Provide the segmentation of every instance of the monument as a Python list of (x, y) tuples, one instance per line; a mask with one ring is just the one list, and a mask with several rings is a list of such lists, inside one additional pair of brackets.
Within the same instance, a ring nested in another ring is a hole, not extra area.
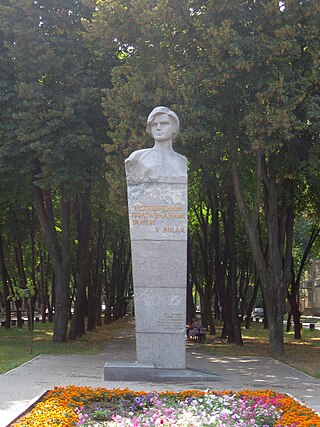
[(186, 345), (185, 341), (186, 325), (187, 240), (187, 159), (173, 150), (173, 141), (179, 131), (179, 120), (176, 114), (163, 106), (153, 109), (148, 118), (146, 131), (154, 138), (154, 147), (135, 151), (125, 161), (130, 229), (134, 294), (134, 304), (136, 327), (136, 354), (137, 360), (131, 363), (115, 361), (106, 363), (104, 369), (104, 380), (141, 380), (191, 378), (205, 378), (202, 374), (186, 368)]
[(156, 107), (149, 116), (147, 123), (147, 133), (153, 137), (155, 142), (153, 148), (139, 150), (132, 153), (125, 163), (127, 181), (132, 260), (136, 330), (137, 363), (152, 363), (156, 369), (185, 369), (186, 293), (187, 261), (187, 159), (173, 150), (172, 144), (179, 131), (179, 120), (175, 113), (164, 107)]

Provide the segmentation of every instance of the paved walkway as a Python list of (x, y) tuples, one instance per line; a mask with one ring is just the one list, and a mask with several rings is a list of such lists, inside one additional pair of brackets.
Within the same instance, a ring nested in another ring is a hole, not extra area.
[(209, 354), (201, 344), (187, 343), (187, 367), (211, 372), (215, 374), (214, 380), (203, 382), (198, 380), (178, 381), (170, 381), (154, 383), (148, 382), (111, 382), (103, 380), (105, 361), (135, 361), (135, 343), (133, 323), (129, 323), (127, 329), (123, 331), (107, 346), (102, 354), (94, 356), (40, 356), (9, 372), (0, 376), (0, 427), (6, 426), (38, 397), (44, 392), (56, 385), (63, 386), (74, 384), (85, 386), (113, 388), (122, 388), (127, 387), (134, 390), (158, 391), (192, 389), (239, 390), (246, 388), (255, 389), (261, 389), (270, 388), (276, 391), (290, 394), (308, 406), (320, 413), (320, 381), (313, 378), (270, 358), (264, 357), (216, 357)]

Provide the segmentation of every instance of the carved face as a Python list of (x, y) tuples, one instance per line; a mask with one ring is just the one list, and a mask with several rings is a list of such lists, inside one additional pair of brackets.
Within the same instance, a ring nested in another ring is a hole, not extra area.
[(174, 129), (173, 128), (172, 120), (168, 114), (162, 114), (164, 113), (160, 114), (157, 114), (154, 118), (152, 123), (151, 126), (152, 135), (155, 140), (160, 142), (165, 141), (172, 139)]

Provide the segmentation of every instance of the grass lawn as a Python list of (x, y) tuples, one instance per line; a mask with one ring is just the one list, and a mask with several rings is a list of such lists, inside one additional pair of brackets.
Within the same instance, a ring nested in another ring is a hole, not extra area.
[[(319, 362), (320, 356), (320, 330), (309, 331), (308, 329), (303, 328), (302, 333), (302, 339), (298, 340), (294, 339), (293, 327), (290, 333), (285, 333), (285, 356), (277, 359), (282, 362), (312, 376), (316, 378), (320, 378), (320, 366)], [(226, 356), (270, 356), (268, 341), (268, 330), (263, 329), (263, 323), (252, 322), (249, 330), (242, 327), (242, 334), (244, 342), (244, 347), (237, 347), (233, 344), (229, 344), (224, 340), (218, 338), (221, 333), (222, 324), (218, 321), (217, 326), (217, 336), (208, 336), (206, 346), (211, 353), (215, 355)]]
[[(79, 340), (60, 344), (52, 342), (53, 330), (53, 324), (35, 323), (35, 328), (32, 339), (26, 325), (22, 328), (13, 327), (8, 330), (0, 327), (0, 346), (1, 350), (0, 367), (0, 373), (4, 373), (41, 354), (99, 354), (110, 339), (120, 330), (126, 327), (127, 318), (123, 318), (109, 325), (104, 325), (96, 331), (87, 333)], [(320, 330), (311, 331), (303, 328), (301, 340), (294, 340), (293, 332), (285, 333), (285, 356), (279, 360), (316, 378), (320, 378)], [(221, 331), (221, 323), (217, 321), (217, 336), (207, 336), (206, 348), (216, 356), (269, 356), (268, 339), (268, 331), (264, 329), (262, 323), (251, 322), (250, 330), (242, 329), (244, 347), (237, 347), (219, 338)]]
[(55, 343), (52, 341), (53, 333), (53, 324), (49, 324), (35, 323), (35, 328), (32, 334), (24, 324), (23, 328), (13, 327), (9, 329), (0, 328), (0, 374), (8, 371), (16, 367), (41, 354), (99, 354), (110, 339), (118, 330), (122, 328), (127, 319), (122, 319), (112, 324), (100, 326), (97, 331), (85, 333), (81, 339), (64, 343)]

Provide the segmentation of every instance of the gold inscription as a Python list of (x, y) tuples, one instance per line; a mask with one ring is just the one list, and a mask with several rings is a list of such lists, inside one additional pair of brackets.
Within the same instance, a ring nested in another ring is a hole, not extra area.
[(163, 227), (163, 232), (166, 233), (183, 233), (185, 232), (185, 228), (183, 227)]
[(158, 205), (149, 206), (141, 205), (135, 205), (133, 208), (134, 211), (183, 211), (183, 208), (184, 207), (172, 205), (174, 206)]
[(138, 219), (133, 219), (132, 221), (132, 225), (154, 225), (154, 220), (143, 219), (137, 220)]
[[(131, 217), (131, 225), (136, 226), (147, 226), (156, 225), (155, 223), (158, 219), (171, 220), (177, 220), (186, 219), (186, 215), (182, 206), (173, 205), (169, 206), (163, 205), (154, 205), (150, 206), (144, 205), (136, 205), (132, 207), (130, 215)], [(160, 231), (162, 229), (162, 233), (184, 233), (184, 227), (162, 227), (156, 227), (156, 231)]]

